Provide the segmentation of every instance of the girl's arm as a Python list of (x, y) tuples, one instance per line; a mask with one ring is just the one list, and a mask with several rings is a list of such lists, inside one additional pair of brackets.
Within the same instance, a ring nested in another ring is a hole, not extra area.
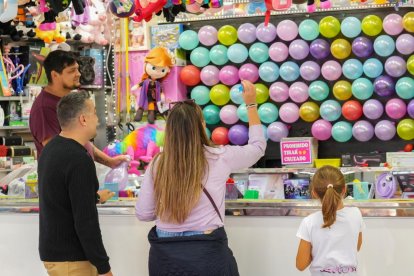
[(362, 245), (362, 232), (360, 232), (359, 235), (358, 240), (357, 249), (359, 252)]
[(312, 248), (312, 247), (311, 243), (302, 239), (301, 238), (300, 243), (298, 249), (296, 260), (296, 266), (298, 270), (302, 271), (306, 269), (310, 264), (312, 260), (311, 252)]

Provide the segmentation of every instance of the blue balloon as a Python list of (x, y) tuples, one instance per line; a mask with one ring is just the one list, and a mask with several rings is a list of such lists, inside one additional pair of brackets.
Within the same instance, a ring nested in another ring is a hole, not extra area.
[(246, 122), (248, 122), (248, 117), (246, 105), (244, 103), (240, 105), (237, 110), (237, 115), (241, 121)]
[(216, 65), (223, 65), (227, 63), (228, 61), (228, 57), (227, 53), (228, 51), (227, 47), (226, 47), (222, 45), (216, 45), (210, 49), (209, 57), (212, 63)]
[(352, 137), (352, 125), (348, 122), (343, 121), (339, 121), (333, 125), (331, 132), (333, 139), (338, 142), (345, 142), (349, 141)]
[(322, 103), (320, 107), (320, 114), (323, 119), (329, 121), (335, 121), (340, 118), (342, 110), (341, 107), (340, 103), (334, 100), (327, 100)]
[(379, 77), (382, 73), (384, 68), (383, 69), (383, 65), (378, 59), (374, 58), (370, 58), (364, 62), (363, 69), (365, 75), (370, 78), (375, 78)]
[(180, 34), (179, 41), (179, 46), (185, 50), (192, 50), (198, 46), (199, 42), (198, 36), (197, 32), (196, 32), (192, 30), (187, 30)]
[(310, 97), (314, 100), (317, 101), (322, 101), (326, 99), (328, 97), (329, 93), (329, 87), (325, 82), (321, 81), (313, 81), (309, 86), (308, 92)]
[(353, 80), (358, 78), (362, 76), (363, 72), (363, 66), (362, 64), (359, 60), (355, 59), (350, 59), (345, 61), (342, 67), (342, 70), (345, 77), (351, 80)]
[(299, 30), (299, 35), (300, 35), (302, 39), (306, 40), (311, 41), (315, 39), (319, 36), (319, 24), (315, 21), (311, 19), (306, 19), (300, 23), (298, 30)]
[(203, 47), (198, 47), (192, 51), (190, 57), (191, 63), (198, 67), (204, 67), (210, 63), (209, 51), (207, 48)]
[(246, 47), (242, 44), (238, 43), (231, 45), (228, 49), (227, 53), (228, 59), (234, 63), (243, 63), (248, 57), (248, 51)]
[(286, 81), (292, 82), (296, 80), (299, 76), (300, 74), (300, 70), (299, 66), (295, 63), (291, 61), (287, 61), (282, 64), (279, 71), (280, 75), (281, 78)]
[(264, 123), (268, 123), (268, 124), (272, 123), (277, 120), (278, 116), (278, 108), (272, 103), (265, 103), (259, 106), (258, 112), (260, 120)]
[(395, 43), (392, 37), (391, 37), (387, 35), (380, 35), (375, 39), (373, 47), (376, 54), (380, 56), (385, 57), (389, 56), (394, 52), (395, 48)]
[(354, 17), (347, 17), (342, 21), (341, 26), (341, 31), (344, 36), (349, 38), (353, 38), (358, 36), (361, 32), (361, 22), (358, 18)]
[(240, 104), (244, 103), (244, 101), (242, 95), (243, 93), (242, 86), (241, 84), (237, 84), (233, 86), (230, 91), (230, 97), (232, 101), (236, 104)]
[(210, 100), (210, 89), (207, 87), (203, 85), (199, 85), (199, 86), (194, 87), (191, 92), (191, 99), (194, 99), (196, 104), (200, 105), (204, 105), (208, 103)]
[(279, 77), (279, 67), (273, 62), (268, 61), (261, 64), (259, 68), (259, 75), (262, 80), (266, 82), (272, 82), (276, 81)]
[(414, 81), (412, 78), (408, 77), (403, 77), (398, 80), (395, 87), (396, 88), (396, 92), (400, 98), (408, 100), (414, 98)]
[(374, 91), (374, 87), (371, 81), (365, 78), (360, 78), (355, 80), (352, 84), (352, 93), (354, 97), (360, 100), (364, 100), (369, 99), (372, 95)]
[(249, 55), (252, 60), (257, 63), (262, 63), (268, 60), (269, 56), (269, 49), (267, 45), (263, 43), (259, 42), (252, 44), (249, 50)]

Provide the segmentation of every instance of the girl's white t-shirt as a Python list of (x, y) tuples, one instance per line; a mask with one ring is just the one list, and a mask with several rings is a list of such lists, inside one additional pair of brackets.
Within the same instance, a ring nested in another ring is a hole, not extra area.
[(365, 227), (360, 210), (355, 207), (345, 207), (337, 211), (336, 220), (334, 224), (329, 228), (322, 228), (323, 222), (323, 216), (321, 211), (314, 213), (303, 219), (296, 236), (312, 244), (312, 261), (310, 267), (311, 276), (336, 274), (343, 275), (357, 275), (357, 247), (359, 234)]

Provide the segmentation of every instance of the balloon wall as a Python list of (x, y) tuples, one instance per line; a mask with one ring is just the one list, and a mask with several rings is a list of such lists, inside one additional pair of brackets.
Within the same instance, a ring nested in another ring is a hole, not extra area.
[(364, 143), (374, 139), (378, 141), (401, 140), (414, 140), (414, 12), (372, 9), (357, 13), (313, 14), (308, 20), (299, 15), (295, 18), (273, 16), (267, 27), (259, 20), (242, 19), (253, 23), (235, 21), (231, 24), (200, 25), (199, 29), (185, 30), (180, 37), (180, 46), (187, 50), (190, 63), (182, 72), (181, 79), (189, 88), (192, 97), (203, 109), (203, 113), (213, 141), (218, 144), (244, 145), (248, 141), (247, 112), (240, 90), (240, 82), (245, 79), (254, 83), (256, 87), (259, 117), (270, 141), (278, 142), (284, 137), (292, 135), (291, 130), (297, 125), (305, 126), (303, 134), (315, 137), (321, 141), (330, 141), (341, 143), (352, 141)]

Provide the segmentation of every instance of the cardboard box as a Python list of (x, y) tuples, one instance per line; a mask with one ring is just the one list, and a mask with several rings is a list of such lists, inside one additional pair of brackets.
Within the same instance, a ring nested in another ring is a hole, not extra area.
[(386, 155), (386, 160), (388, 164), (389, 165), (395, 167), (414, 167), (414, 152), (387, 152)]
[(317, 140), (312, 137), (295, 137), (291, 138), (282, 138), (280, 145), (281, 159), (281, 163), (287, 167), (314, 167), (314, 160), (317, 159), (318, 145)]

